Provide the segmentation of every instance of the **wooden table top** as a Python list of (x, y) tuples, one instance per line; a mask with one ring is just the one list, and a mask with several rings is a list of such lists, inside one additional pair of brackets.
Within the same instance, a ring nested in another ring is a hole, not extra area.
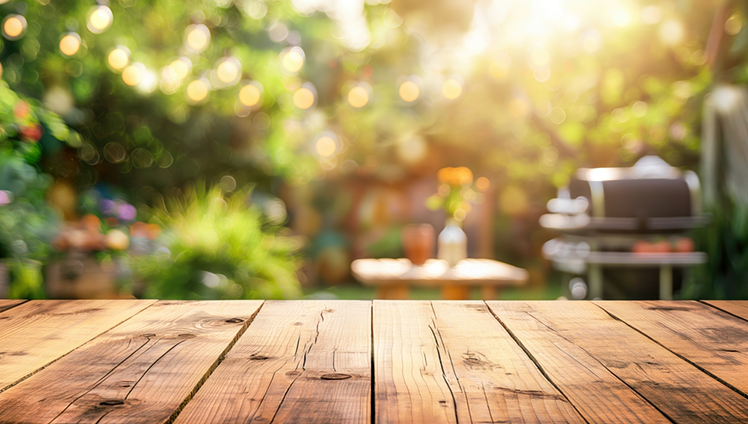
[(522, 286), (528, 281), (528, 271), (499, 261), (487, 259), (466, 259), (461, 261), (454, 267), (449, 267), (446, 261), (435, 259), (428, 259), (424, 265), (415, 266), (407, 259), (400, 259), (359, 259), (352, 262), (351, 269), (355, 278), (363, 283), (369, 285), (389, 284), (403, 282), (416, 285), (427, 286), (434, 286), (444, 283), (470, 285), (492, 284), (502, 286)]
[(18, 301), (0, 300), (0, 423), (387, 423), (748, 423), (748, 301), (655, 301), (639, 302), (535, 301), (446, 302), (440, 301), (178, 301), (128, 300)]

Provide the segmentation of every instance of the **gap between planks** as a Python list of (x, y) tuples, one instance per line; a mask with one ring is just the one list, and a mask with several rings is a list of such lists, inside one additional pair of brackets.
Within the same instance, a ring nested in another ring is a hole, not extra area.
[[(742, 422), (748, 417), (748, 408), (742, 396), (659, 344), (597, 307), (585, 302), (564, 303), (550, 302), (518, 302), (510, 307), (508, 302), (488, 302), (491, 309), (497, 311), (497, 318), (506, 326), (528, 334), (517, 337), (533, 342), (533, 331), (546, 331), (556, 335), (581, 348), (584, 354), (597, 362), (635, 393), (660, 412), (671, 421), (684, 422)], [(606, 343), (607, 333), (616, 334), (621, 345)], [(674, 389), (667, 397), (662, 390)], [(551, 361), (547, 354), (541, 363)], [(660, 377), (654, 381), (650, 372)], [(532, 349), (542, 351), (542, 347), (536, 346)], [(624, 328), (632, 333), (620, 332)], [(552, 368), (555, 374), (560, 369)], [(510, 321), (505, 324), (504, 318)]]
[(509, 329), (501, 319), (497, 316), (495, 311), (491, 308), (488, 305), (484, 300), (483, 302), (491, 314), (506, 331), (515, 342), (526, 354), (535, 365), (538, 370), (546, 379), (551, 384), (566, 398), (569, 403), (577, 412), (584, 421), (589, 424), (589, 419), (582, 414), (574, 403), (569, 400), (569, 397), (549, 375), (533, 354), (515, 334), (512, 330)]
[[(739, 388), (719, 376), (686, 355), (670, 347), (661, 341), (661, 338), (656, 338), (644, 330), (637, 327), (628, 321), (625, 317), (616, 315), (614, 312), (607, 309), (597, 302), (591, 302), (606, 313), (612, 318), (623, 323), (629, 327), (681, 359), (711, 377), (733, 390), (742, 396), (748, 399), (748, 394)], [(694, 302), (706, 308), (726, 314), (731, 317), (743, 321), (743, 318), (732, 314), (722, 309), (706, 303), (698, 302)], [(681, 303), (686, 301), (677, 301)]]
[(27, 299), (0, 299), (0, 313), (2, 313), (13, 308), (22, 304), (28, 301)]
[(706, 305), (726, 313), (739, 319), (746, 321), (748, 321), (748, 300), (734, 301), (712, 300), (700, 300), (699, 303)]
[[(215, 309), (209, 302), (157, 302), (134, 320), (99, 336), (86, 346), (75, 349), (60, 362), (3, 394), (6, 410), (0, 409), (1, 422), (27, 422), (30, 416), (36, 422), (44, 413), (48, 418), (66, 420), (74, 417), (60, 417), (64, 414), (76, 416), (84, 421), (93, 420), (102, 413), (97, 423), (106, 417), (109, 422), (114, 414), (123, 419), (122, 408), (134, 412), (132, 418), (144, 419), (141, 409), (150, 416), (149, 422), (168, 422), (192, 396), (225, 354), (247, 328), (263, 303), (250, 301), (230, 303), (223, 307), (217, 301)], [(165, 380), (168, 384), (154, 385), (156, 380), (151, 379), (151, 370), (158, 377), (169, 373), (170, 366), (162, 364), (161, 359), (179, 364), (185, 360), (180, 369), (196, 367), (194, 375)], [(70, 373), (69, 369), (77, 363), (83, 366), (91, 381), (97, 381), (93, 388), (74, 380), (69, 384), (62, 384)], [(97, 360), (88, 361), (119, 346), (119, 360), (111, 369)], [(105, 399), (116, 399), (120, 402), (106, 405), (126, 405), (101, 408), (93, 404)], [(166, 394), (164, 401), (152, 403), (154, 389)], [(148, 338), (147, 342), (138, 347), (129, 343), (131, 337)], [(144, 397), (127, 400), (136, 388)], [(250, 314), (242, 314), (246, 303), (252, 308)], [(43, 409), (35, 399), (47, 400)], [(173, 350), (177, 345), (192, 346), (184, 349)], [(230, 327), (241, 321), (241, 326), (234, 331)], [(195, 338), (194, 330), (207, 338)], [(140, 348), (151, 343), (147, 350), (140, 352)], [(44, 396), (45, 392), (53, 393), (52, 397)], [(169, 347), (160, 356), (158, 351)], [(33, 405), (29, 409), (22, 404)], [(195, 352), (195, 347), (204, 348)], [(143, 388), (138, 384), (143, 380)]]
[[(570, 398), (570, 393), (559, 381), (555, 381), (549, 374), (549, 373), (532, 352), (521, 340), (512, 329), (510, 329), (502, 319), (497, 315), (496, 311), (487, 304), (488, 307), (494, 317), (525, 352), (535, 364), (538, 369), (554, 387), (568, 399)], [(608, 371), (609, 375), (625, 387), (641, 401), (642, 401), (662, 415), (662, 419), (675, 424), (675, 421), (659, 408), (617, 375), (613, 373), (601, 362), (583, 348), (564, 338), (567, 342), (583, 351), (601, 367)], [(579, 408), (575, 403), (570, 401), (572, 405), (587, 423), (601, 421), (596, 417), (589, 417), (582, 413)]]
[(177, 418), (186, 405), (191, 401), (194, 396), (213, 373), (217, 367), (221, 364), (230, 350), (233, 348), (236, 343), (246, 331), (254, 320), (257, 315), (262, 309), (265, 304), (264, 300), (254, 313), (247, 319), (242, 327), (236, 335), (200, 380), (175, 411), (174, 411), (165, 424), (172, 424)]
[[(91, 342), (97, 338), (127, 321), (152, 306), (156, 302), (154, 301), (143, 308), (117, 322), (113, 323), (110, 327), (95, 331), (95, 334), (90, 338), (83, 341), (74, 348), (55, 357), (42, 365), (40, 365), (5, 386), (0, 386), (0, 394), (23, 382), (34, 375), (55, 363), (66, 356)], [(1, 314), (18, 312), (17, 307), (22, 305), (26, 306), (31, 305), (33, 301), (25, 300), (13, 305), (6, 309), (2, 310)], [(66, 302), (63, 300), (53, 300), (53, 302)]]

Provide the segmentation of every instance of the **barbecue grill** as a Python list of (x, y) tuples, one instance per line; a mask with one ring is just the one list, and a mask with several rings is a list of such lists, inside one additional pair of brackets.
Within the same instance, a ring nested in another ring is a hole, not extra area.
[[(576, 298), (654, 298), (671, 299), (673, 290), (678, 288), (681, 274), (681, 269), (704, 263), (707, 257), (703, 252), (684, 251), (672, 252), (669, 247), (683, 237), (685, 233), (708, 223), (710, 218), (702, 213), (699, 178), (691, 171), (680, 171), (656, 156), (645, 156), (631, 168), (608, 168), (580, 169), (567, 188), (560, 190), (558, 197), (548, 202), (549, 213), (540, 218), (541, 226), (560, 232), (562, 236), (545, 243), (543, 250), (544, 256), (563, 272), (570, 284), (567, 293)], [(646, 252), (636, 250), (656, 242), (657, 249)], [(580, 278), (575, 276), (587, 276), (587, 282)]]

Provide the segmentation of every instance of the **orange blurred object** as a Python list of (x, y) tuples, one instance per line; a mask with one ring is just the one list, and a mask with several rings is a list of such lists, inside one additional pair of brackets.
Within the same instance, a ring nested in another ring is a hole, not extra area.
[(87, 214), (81, 218), (81, 223), (83, 228), (91, 232), (101, 232), (101, 222), (99, 218), (95, 215), (91, 214)]
[(472, 171), (466, 167), (447, 167), (439, 170), (437, 176), (439, 181), (453, 186), (466, 185), (472, 183), (473, 179)]
[(678, 238), (674, 244), (674, 248), (675, 252), (684, 253), (689, 253), (695, 251), (695, 244), (692, 239), (686, 237)]
[(651, 243), (645, 240), (638, 240), (631, 249), (632, 253), (640, 254), (661, 253), (669, 253), (673, 251), (669, 242), (665, 240), (660, 241)]
[(147, 230), (148, 234), (147, 235), (148, 238), (152, 240), (156, 239), (161, 233), (161, 228), (156, 224), (149, 224)]
[(410, 260), (413, 265), (422, 265), (429, 259), (433, 257), (436, 237), (434, 228), (429, 224), (411, 224), (403, 228), (401, 235), (402, 244), (406, 259)]

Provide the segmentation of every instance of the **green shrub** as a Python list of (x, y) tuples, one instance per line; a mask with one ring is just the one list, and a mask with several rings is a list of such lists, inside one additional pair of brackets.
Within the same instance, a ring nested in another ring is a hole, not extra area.
[(293, 237), (281, 235), (286, 229), (269, 225), (258, 208), (250, 204), (247, 190), (227, 197), (217, 188), (208, 189), (199, 186), (181, 199), (175, 200), (154, 211), (152, 221), (162, 227), (163, 232), (159, 240), (160, 246), (155, 253), (133, 258), (136, 277), (144, 280), (146, 297), (166, 299), (209, 299), (292, 298), (300, 296), (301, 290), (296, 274), (298, 259), (296, 254), (301, 244)]

